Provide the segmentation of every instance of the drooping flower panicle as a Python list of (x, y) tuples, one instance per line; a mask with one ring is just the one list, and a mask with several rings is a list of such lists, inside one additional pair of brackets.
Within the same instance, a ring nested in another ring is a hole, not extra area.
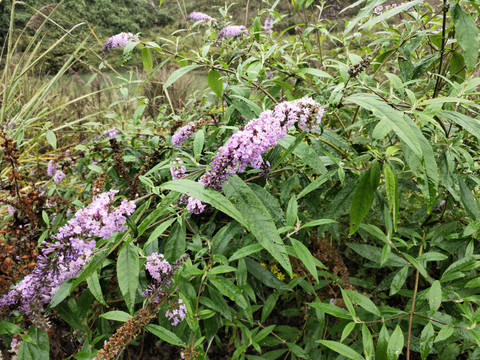
[[(310, 131), (318, 128), (324, 109), (311, 98), (306, 97), (293, 101), (286, 101), (279, 104), (272, 110), (263, 111), (258, 118), (252, 120), (230, 138), (224, 146), (220, 147), (209, 168), (199, 180), (204, 186), (218, 191), (222, 189), (223, 184), (227, 182), (228, 176), (244, 172), (248, 165), (256, 169), (265, 169), (269, 165), (264, 163), (262, 156), (267, 150), (277, 145), (278, 141), (286, 136), (288, 128), (297, 123), (301, 131)], [(206, 205), (190, 196), (188, 200), (187, 210), (197, 214), (204, 211)]]
[(110, 206), (113, 201), (116, 190), (111, 190), (96, 197), (89, 206), (76, 212), (75, 216), (59, 229), (56, 235), (52, 237), (55, 241), (54, 243), (44, 242), (42, 252), (38, 257), (36, 268), (0, 300), (0, 308), (17, 308), (21, 311), (37, 326), (41, 328), (47, 328), (48, 324), (43, 316), (46, 306), (50, 301), (59, 287), (68, 279), (75, 277), (83, 268), (90, 258), (96, 244), (95, 237), (107, 239), (115, 232), (127, 230), (123, 223), (126, 219), (124, 215), (131, 215), (135, 208), (135, 203), (124, 200), (119, 207), (112, 210)]

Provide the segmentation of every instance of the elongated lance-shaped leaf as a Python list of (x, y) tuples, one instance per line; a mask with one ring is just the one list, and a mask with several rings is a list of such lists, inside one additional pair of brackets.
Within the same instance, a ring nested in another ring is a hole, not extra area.
[(246, 227), (248, 227), (243, 217), (240, 213), (230, 201), (230, 200), (218, 192), (212, 189), (203, 187), (205, 185), (186, 179), (181, 179), (179, 180), (170, 181), (160, 185), (160, 188), (175, 191), (186, 194), (210, 205), (230, 216)]
[(465, 62), (468, 70), (472, 71), (475, 67), (478, 59), (479, 41), (478, 29), (474, 21), (462, 8), (458, 3), (452, 2), (454, 4), (451, 8), (451, 12), (453, 23), (455, 27), (455, 33), (457, 41), (461, 48), (463, 49)]
[(385, 188), (389, 207), (389, 212), (391, 212), (393, 216), (394, 230), (397, 230), (398, 215), (399, 203), (399, 196), (398, 181), (396, 173), (386, 162), (384, 165)]
[(131, 315), (133, 314), (136, 295), (139, 283), (139, 261), (138, 248), (130, 242), (119, 253), (117, 264), (117, 274), (119, 286)]
[(350, 212), (350, 234), (356, 233), (362, 221), (368, 212), (372, 204), (374, 196), (374, 193), (380, 181), (380, 167), (377, 161), (374, 159), (370, 168), (363, 174), (358, 183), (353, 196)]
[(248, 185), (243, 182), (238, 176), (232, 176), (224, 189), (226, 194), (235, 204), (240, 211), (244, 218), (246, 223), (259, 242), (275, 259), (287, 272), (290, 276), (292, 273), (292, 268), (283, 242), (278, 234), (276, 226), (270, 213), (262, 202)]
[(419, 159), (423, 159), (422, 149), (416, 135), (415, 134), (405, 120), (402, 112), (390, 107), (387, 103), (377, 96), (372, 94), (355, 94), (346, 98), (345, 101), (350, 101), (358, 105), (367, 110), (372, 111), (374, 115), (383, 120), (388, 124), (399, 138), (403, 142), (412, 150)]

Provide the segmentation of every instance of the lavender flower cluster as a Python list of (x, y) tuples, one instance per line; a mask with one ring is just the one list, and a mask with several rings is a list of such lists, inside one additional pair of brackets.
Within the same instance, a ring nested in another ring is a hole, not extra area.
[(236, 25), (230, 25), (220, 30), (218, 38), (222, 39), (226, 37), (237, 37), (241, 35), (248, 35), (248, 31), (245, 26), (241, 25), (240, 26)]
[(270, 17), (267, 17), (264, 23), (264, 27), (266, 31), (270, 34), (272, 34), (273, 30), (273, 18), (269, 16)]
[(48, 325), (43, 315), (46, 307), (59, 287), (68, 279), (75, 277), (83, 268), (90, 258), (96, 243), (92, 238), (97, 237), (108, 239), (113, 233), (128, 229), (123, 224), (126, 219), (124, 215), (131, 215), (135, 208), (135, 202), (124, 200), (118, 208), (109, 209), (117, 190), (112, 190), (97, 196), (89, 206), (76, 212), (73, 218), (68, 221), (64, 226), (59, 229), (57, 234), (52, 237), (56, 242), (52, 243), (44, 242), (42, 252), (38, 257), (36, 268), (0, 300), (0, 308), (6, 307), (10, 308), (16, 307), (21, 311), (37, 326), (46, 329)]
[(190, 137), (197, 132), (197, 130), (201, 128), (201, 127), (209, 122), (209, 120), (202, 118), (196, 122), (192, 122), (182, 127), (172, 136), (171, 141), (172, 145), (177, 146), (181, 145), (184, 142)]
[[(184, 177), (186, 172), (186, 167), (184, 166), (174, 166), (176, 167), (171, 167), (170, 170), (173, 181), (174, 180), (180, 179)], [(170, 164), (183, 164), (183, 162), (180, 158), (176, 158), (175, 161), (171, 161)]]
[[(233, 135), (224, 146), (220, 147), (208, 170), (198, 181), (205, 186), (218, 191), (222, 189), (223, 184), (227, 182), (229, 176), (245, 171), (248, 165), (256, 169), (264, 169), (269, 166), (263, 162), (262, 155), (268, 150), (276, 146), (279, 140), (286, 136), (288, 128), (296, 124), (303, 131), (310, 131), (318, 128), (324, 111), (312, 98), (306, 97), (293, 101), (286, 101), (279, 104), (273, 110), (267, 110), (261, 113), (259, 118), (251, 120), (244, 128)], [(188, 197), (187, 211), (198, 214), (204, 211), (206, 205), (192, 197)]]
[(166, 317), (171, 321), (171, 325), (174, 326), (178, 325), (181, 321), (183, 321), (187, 312), (187, 308), (186, 307), (183, 303), (182, 299), (178, 299), (178, 303), (174, 305), (174, 306), (171, 310), (167, 310), (165, 314)]
[(389, 10), (405, 4), (405, 2), (403, 2), (398, 5), (396, 3), (390, 4), (392, 5), (387, 5), (384, 7), (381, 5), (374, 8), (373, 13), (376, 15), (381, 15), (384, 11), (388, 11)]
[(102, 50), (103, 54), (107, 53), (110, 49), (114, 48), (118, 48), (120, 47), (124, 48), (130, 43), (139, 41), (139, 40), (138, 36), (131, 34), (133, 33), (127, 33), (123, 32), (109, 38), (105, 43)]
[(64, 179), (66, 175), (62, 170), (58, 170), (58, 165), (55, 161), (51, 160), (50, 160), (47, 167), (47, 175), (52, 176), (54, 181), (57, 183), (59, 183)]
[(118, 132), (117, 128), (113, 127), (113, 128), (108, 129), (104, 131), (104, 136), (108, 138), (118, 139)]
[[(156, 282), (154, 284), (150, 284), (147, 289), (142, 295), (147, 298), (154, 304), (159, 304), (163, 297), (167, 295), (167, 291), (171, 284), (171, 280), (179, 266), (183, 263), (184, 258), (180, 258), (172, 265), (165, 259), (163, 254), (153, 253), (147, 257), (147, 261), (145, 267)], [(167, 311), (165, 315), (171, 322), (172, 326), (175, 326), (184, 319), (187, 311), (186, 305), (182, 304), (182, 299), (179, 299), (177, 304), (174, 305), (173, 309)]]
[(201, 12), (192, 12), (187, 16), (187, 20), (202, 21), (208, 21), (212, 22), (212, 23), (216, 21), (216, 19), (208, 15)]

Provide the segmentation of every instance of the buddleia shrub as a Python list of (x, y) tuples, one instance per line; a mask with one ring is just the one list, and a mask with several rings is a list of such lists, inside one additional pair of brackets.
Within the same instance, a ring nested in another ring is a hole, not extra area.
[[(195, 12), (185, 17), (197, 45), (188, 53), (176, 53), (176, 44), (185, 39), (149, 41), (127, 31), (104, 41), (104, 67), (109, 61), (108, 53), (123, 52), (125, 62), (138, 55), (149, 78), (137, 89), (125, 90), (139, 104), (133, 115), (113, 114), (107, 130), (72, 147), (68, 163), (58, 160), (44, 166), (48, 178), (46, 194), (71, 199), (71, 206), (54, 215), (44, 211), (37, 267), (0, 299), (4, 320), (1, 324), (3, 347), (14, 347), (20, 358), (46, 358), (63, 344), (51, 334), (61, 331), (69, 333), (76, 350), (62, 356), (105, 359), (135, 356), (198, 359), (250, 359), (309, 358), (392, 359), (478, 357), (478, 231), (479, 225), (477, 155), (480, 133), (477, 116), (478, 8), (470, 2), (454, 2), (438, 7), (418, 1), (391, 5), (376, 1), (357, 4), (358, 15), (346, 21), (342, 32), (332, 33), (321, 15), (322, 8), (311, 2), (296, 2), (295, 9), (303, 12), (306, 21), (289, 30), (287, 17), (265, 8), (246, 25), (229, 22), (228, 6), (217, 14)], [(180, 78), (194, 71), (207, 77), (207, 86), (180, 108), (169, 90)], [(160, 89), (166, 101), (152, 119), (147, 108), (156, 102), (140, 91), (167, 65), (171, 72)]]

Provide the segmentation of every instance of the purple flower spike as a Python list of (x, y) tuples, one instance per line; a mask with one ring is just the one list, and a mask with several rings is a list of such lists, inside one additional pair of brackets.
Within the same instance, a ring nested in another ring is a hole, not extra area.
[(53, 236), (54, 243), (44, 242), (42, 252), (38, 255), (36, 268), (19, 283), (7, 294), (0, 299), (0, 312), (4, 312), (4, 308), (17, 309), (25, 313), (26, 317), (38, 327), (45, 329), (49, 328), (48, 321), (44, 318), (45, 309), (58, 289), (65, 281), (78, 275), (90, 258), (97, 242), (92, 237), (102, 237), (107, 240), (114, 232), (127, 230), (123, 223), (126, 219), (123, 214), (131, 215), (135, 208), (135, 203), (124, 200), (118, 208), (110, 209), (114, 198), (115, 189), (97, 196), (89, 206), (76, 212), (75, 216), (59, 229), (57, 234)]
[(48, 164), (47, 171), (48, 176), (54, 176), (57, 168), (57, 164), (52, 160), (50, 160)]
[(215, 22), (216, 20), (215, 18), (211, 17), (208, 15), (201, 12), (192, 12), (187, 16), (187, 20), (202, 21), (206, 21)]
[(139, 38), (131, 33), (126, 33), (122, 32), (109, 38), (105, 43), (103, 47), (103, 54), (107, 53), (111, 48), (120, 48), (118, 47), (124, 48), (130, 43), (139, 41)]
[(60, 183), (65, 177), (66, 175), (63, 171), (59, 170), (57, 170), (54, 175), (53, 179), (56, 183)]
[(104, 136), (109, 137), (114, 139), (118, 139), (118, 131), (114, 126), (113, 128), (105, 130), (104, 132)]
[(232, 25), (224, 28), (220, 31), (219, 35), (219, 39), (222, 39), (226, 37), (237, 37), (241, 35), (248, 35), (248, 31), (244, 25), (238, 26)]
[(265, 30), (270, 34), (272, 34), (273, 30), (273, 18), (271, 18), (270, 16), (266, 18), (264, 25)]
[(165, 316), (171, 321), (171, 325), (174, 326), (178, 325), (181, 321), (183, 321), (187, 312), (187, 308), (186, 307), (183, 303), (182, 299), (179, 299), (177, 304), (175, 304), (173, 309), (169, 310), (166, 311)]
[[(184, 166), (177, 166), (175, 167), (171, 167), (170, 170), (172, 177), (173, 181), (174, 180), (180, 179), (184, 177), (186, 172), (186, 167)], [(183, 164), (183, 161), (179, 158), (178, 157), (175, 161), (171, 161), (170, 164)]]
[[(256, 169), (264, 170), (269, 167), (262, 159), (263, 154), (277, 145), (279, 140), (286, 136), (288, 128), (296, 124), (303, 131), (310, 131), (318, 128), (325, 110), (311, 98), (306, 97), (295, 101), (286, 101), (279, 104), (273, 110), (267, 110), (261, 113), (259, 118), (251, 120), (244, 128), (233, 135), (224, 146), (220, 147), (208, 170), (199, 180), (204, 186), (220, 191), (231, 175), (244, 172), (248, 165)], [(187, 208), (191, 213), (199, 214), (205, 210), (206, 205), (194, 198), (189, 197)]]

